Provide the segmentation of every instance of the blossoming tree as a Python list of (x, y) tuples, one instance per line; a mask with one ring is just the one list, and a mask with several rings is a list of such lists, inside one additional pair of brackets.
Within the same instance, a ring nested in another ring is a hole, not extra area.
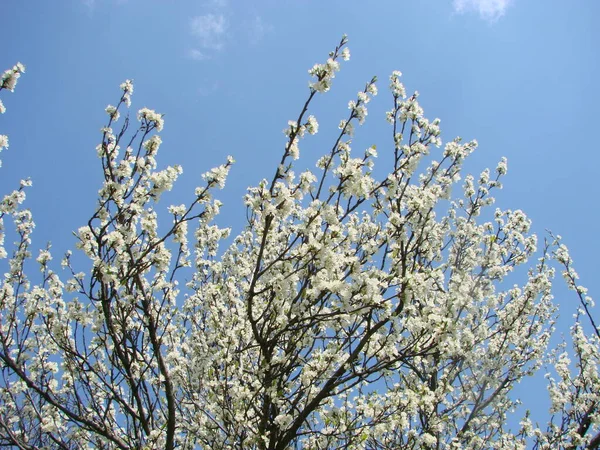
[[(380, 179), (374, 175), (375, 146), (357, 153), (350, 148), (355, 126), (365, 122), (368, 102), (378, 93), (374, 77), (349, 105), (349, 112), (328, 152), (317, 160), (316, 170), (293, 173), (302, 139), (318, 132), (318, 122), (309, 112), (314, 98), (328, 90), (341, 61), (350, 58), (345, 36), (324, 64), (313, 66), (307, 101), (285, 130), (286, 142), (272, 177), (249, 189), (245, 199), (248, 220), (242, 232), (220, 247), (230, 231), (213, 224), (221, 204), (212, 192), (223, 187), (233, 159), (207, 172), (188, 203), (170, 207), (160, 229), (157, 202), (182, 172), (178, 166), (157, 170), (156, 156), (161, 144), (162, 115), (146, 108), (137, 112), (137, 123), (120, 115), (130, 107), (133, 84), (126, 80), (118, 105), (105, 108), (108, 116), (97, 151), (105, 179), (89, 221), (76, 232), (77, 253), (64, 256), (61, 270), (53, 266), (49, 249), (41, 250), (36, 260), (42, 275), (31, 273), (32, 214), (22, 206), (28, 181), (3, 198), (0, 208), (0, 252), (6, 272), (0, 286), (0, 446), (17, 448), (188, 449), (377, 449), (600, 448), (599, 335), (591, 314), (592, 301), (580, 285), (565, 246), (552, 236), (536, 255), (537, 240), (521, 210), (492, 210), (492, 191), (500, 188), (506, 161), (476, 177), (461, 176), (463, 162), (478, 144), (457, 139), (442, 144), (438, 119), (427, 120), (415, 94), (407, 96), (398, 71), (389, 78), (394, 107), (387, 114), (391, 139), (384, 152), (389, 173)], [(518, 381), (539, 371), (547, 361), (555, 361), (549, 384), (552, 421), (542, 426), (527, 416), (511, 428), (507, 419), (518, 402), (509, 392)], [(574, 352), (547, 350), (555, 313), (550, 289), (557, 261), (582, 304), (580, 316), (572, 330)], [(12, 91), (24, 68), (20, 63), (3, 74), (0, 88)], [(503, 280), (520, 265), (529, 270), (525, 284), (511, 286)], [(16, 231), (4, 231), (8, 218), (13, 220)], [(16, 238), (6, 249), (5, 233)], [(7, 137), (0, 136), (0, 147), (8, 147)]]

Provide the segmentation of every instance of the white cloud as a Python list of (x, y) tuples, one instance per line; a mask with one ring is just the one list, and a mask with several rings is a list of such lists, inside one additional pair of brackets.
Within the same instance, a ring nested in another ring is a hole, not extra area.
[(206, 81), (202, 87), (199, 87), (197, 91), (199, 95), (204, 97), (209, 96), (213, 94), (219, 90), (220, 85), (218, 81), (215, 81), (211, 83), (207, 82)]
[(82, 3), (87, 7), (89, 11), (92, 11), (94, 9), (95, 5), (95, 0), (82, 0)]
[(188, 58), (198, 61), (205, 61), (217, 56), (217, 52), (222, 51), (226, 45), (235, 39), (236, 42), (242, 40), (250, 45), (257, 45), (269, 33), (273, 32), (273, 26), (265, 22), (260, 15), (252, 14), (246, 14), (244, 18), (239, 17), (232, 5), (230, 0), (202, 0), (202, 6), (204, 10), (203, 14), (191, 18), (190, 25), (190, 31), (196, 42), (190, 43), (186, 54)]
[(206, 6), (211, 7), (217, 9), (225, 8), (228, 4), (228, 0), (210, 0), (206, 2)]
[(258, 44), (263, 38), (267, 34), (273, 31), (273, 27), (269, 24), (265, 23), (260, 16), (256, 15), (254, 20), (249, 23), (248, 30), (250, 43), (254, 45)]
[(228, 27), (228, 23), (225, 17), (221, 14), (208, 14), (194, 17), (191, 22), (191, 28), (192, 34), (198, 38), (201, 48), (211, 50), (220, 50), (223, 48), (226, 31)]
[(198, 61), (204, 61), (210, 59), (210, 56), (203, 52), (195, 48), (192, 49), (188, 51), (188, 56), (192, 59)]
[[(89, 15), (93, 15), (94, 11), (97, 7), (101, 7), (103, 5), (108, 4), (108, 6), (113, 6), (114, 4), (119, 5), (125, 4), (129, 0), (114, 0), (110, 1), (104, 0), (81, 0), (81, 3), (87, 8)], [(219, 1), (225, 1), (221, 0)]]
[(504, 15), (506, 10), (513, 0), (453, 0), (453, 5), (455, 12), (462, 14), (468, 12), (477, 12), (484, 19), (491, 21), (495, 21)]

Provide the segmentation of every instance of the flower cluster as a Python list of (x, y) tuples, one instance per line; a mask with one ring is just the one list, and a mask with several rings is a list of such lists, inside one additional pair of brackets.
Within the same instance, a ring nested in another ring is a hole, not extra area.
[(118, 110), (115, 106), (109, 105), (108, 105), (105, 110), (111, 119), (111, 121), (115, 121), (114, 122), (118, 121), (120, 114)]
[(344, 36), (334, 51), (330, 53), (329, 57), (325, 63), (321, 64), (316, 64), (307, 72), (312, 76), (316, 78), (316, 81), (310, 82), (309, 86), (312, 92), (318, 92), (322, 93), (326, 92), (330, 89), (332, 80), (335, 76), (335, 72), (340, 71), (340, 65), (337, 60), (340, 55), (346, 62), (350, 57), (350, 53), (347, 47), (344, 46), (347, 44), (347, 37)]
[(120, 89), (123, 91), (122, 100), (126, 105), (129, 108), (131, 105), (131, 96), (133, 93), (133, 84), (132, 80), (127, 80), (120, 85)]
[(143, 108), (138, 111), (137, 115), (137, 119), (141, 122), (147, 127), (151, 127), (155, 128), (158, 132), (162, 131), (164, 125), (164, 121), (161, 115), (157, 113), (153, 110), (147, 108)]
[[(19, 62), (11, 69), (5, 70), (0, 79), (0, 89), (7, 89), (12, 92), (13, 92), (19, 78), (20, 78), (21, 74), (25, 72), (25, 66)], [(0, 110), (3, 114), (5, 110), (1, 105)]]
[[(9, 91), (13, 92), (19, 78), (20, 78), (21, 74), (25, 72), (25, 66), (19, 62), (12, 68), (5, 71), (0, 78), (0, 92), (4, 89), (8, 89)], [(3, 149), (8, 148), (8, 136), (0, 134), (0, 153)], [(0, 99), (0, 114), (4, 114), (6, 112), (6, 108)], [(1, 160), (0, 162), (0, 168), (1, 166)]]

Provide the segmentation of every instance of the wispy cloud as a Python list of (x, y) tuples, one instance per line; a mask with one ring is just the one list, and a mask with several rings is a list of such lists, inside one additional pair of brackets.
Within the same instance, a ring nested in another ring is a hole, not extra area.
[(453, 0), (453, 5), (455, 12), (459, 13), (476, 12), (484, 19), (492, 22), (497, 20), (504, 15), (506, 10), (513, 1), (514, 0)]
[[(104, 0), (81, 0), (81, 2), (87, 9), (90, 16), (93, 15), (96, 8), (100, 8), (103, 4), (111, 7), (115, 5), (121, 5), (127, 3), (128, 0), (114, 0), (110, 1)], [(216, 0), (219, 1), (225, 1), (223, 0)]]
[(198, 38), (200, 47), (206, 50), (220, 50), (223, 48), (225, 35), (228, 27), (228, 20), (221, 14), (214, 14), (211, 13), (194, 17), (191, 22), (191, 33)]
[(195, 48), (192, 49), (188, 51), (188, 56), (192, 59), (198, 61), (204, 61), (210, 59), (210, 56)]
[(220, 9), (224, 8), (229, 5), (228, 4), (228, 0), (209, 0), (204, 4), (208, 7), (211, 7), (216, 9)]
[(90, 12), (94, 9), (95, 5), (95, 0), (82, 0), (83, 5), (87, 7)]
[(273, 26), (267, 23), (257, 14), (238, 14), (239, 8), (233, 8), (231, 0), (202, 0), (203, 13), (192, 18), (190, 22), (190, 32), (193, 38), (187, 51), (187, 58), (197, 61), (205, 61), (214, 58), (231, 42), (244, 42), (250, 45), (256, 45), (262, 41), (266, 35), (273, 31)]
[(205, 82), (203, 86), (199, 87), (197, 91), (199, 95), (204, 97), (209, 96), (215, 93), (219, 89), (220, 85), (219, 81), (215, 81), (211, 83)]
[(249, 40), (251, 44), (255, 45), (259, 43), (263, 38), (267, 34), (273, 31), (272, 25), (265, 23), (261, 17), (257, 15), (254, 19), (248, 23), (248, 28)]

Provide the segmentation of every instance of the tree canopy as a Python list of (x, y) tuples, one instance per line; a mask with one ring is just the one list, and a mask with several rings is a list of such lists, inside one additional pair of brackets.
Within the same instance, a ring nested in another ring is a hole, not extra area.
[[(0, 253), (4, 275), (0, 288), (0, 445), (16, 448), (191, 449), (415, 449), (600, 448), (600, 334), (592, 314), (593, 301), (579, 282), (567, 249), (552, 233), (539, 241), (523, 211), (494, 208), (494, 195), (507, 171), (506, 159), (476, 177), (463, 173), (463, 163), (478, 145), (456, 138), (443, 143), (439, 119), (427, 119), (416, 94), (408, 95), (397, 71), (386, 81), (394, 106), (387, 114), (391, 134), (387, 148), (352, 149), (352, 137), (367, 117), (368, 103), (379, 93), (374, 76), (348, 105), (349, 110), (327, 152), (318, 158), (315, 169), (294, 173), (302, 143), (320, 130), (311, 108), (316, 98), (329, 90), (342, 63), (351, 56), (344, 36), (323, 64), (313, 66), (306, 100), (284, 131), (285, 144), (268, 177), (247, 191), (244, 201), (247, 219), (243, 230), (235, 236), (214, 222), (221, 205), (214, 192), (224, 186), (234, 158), (203, 174), (204, 183), (184, 203), (163, 209), (161, 195), (172, 188), (182, 170), (180, 166), (157, 168), (164, 116), (146, 107), (129, 116), (134, 84), (124, 81), (117, 104), (106, 107), (107, 119), (97, 151), (104, 180), (88, 221), (75, 232), (75, 253), (67, 252), (58, 268), (48, 247), (34, 256), (31, 241), (34, 224), (31, 212), (24, 207), (27, 179), (0, 202)], [(549, 347), (556, 312), (551, 289), (558, 269), (580, 303), (569, 346)], [(522, 378), (548, 371), (549, 418), (514, 417), (518, 401), (510, 391)], [(12, 92), (25, 67), (19, 64), (3, 73), (0, 90)], [(513, 284), (515, 270), (527, 275), (521, 284)], [(8, 147), (8, 138), (0, 135), (0, 149)]]

